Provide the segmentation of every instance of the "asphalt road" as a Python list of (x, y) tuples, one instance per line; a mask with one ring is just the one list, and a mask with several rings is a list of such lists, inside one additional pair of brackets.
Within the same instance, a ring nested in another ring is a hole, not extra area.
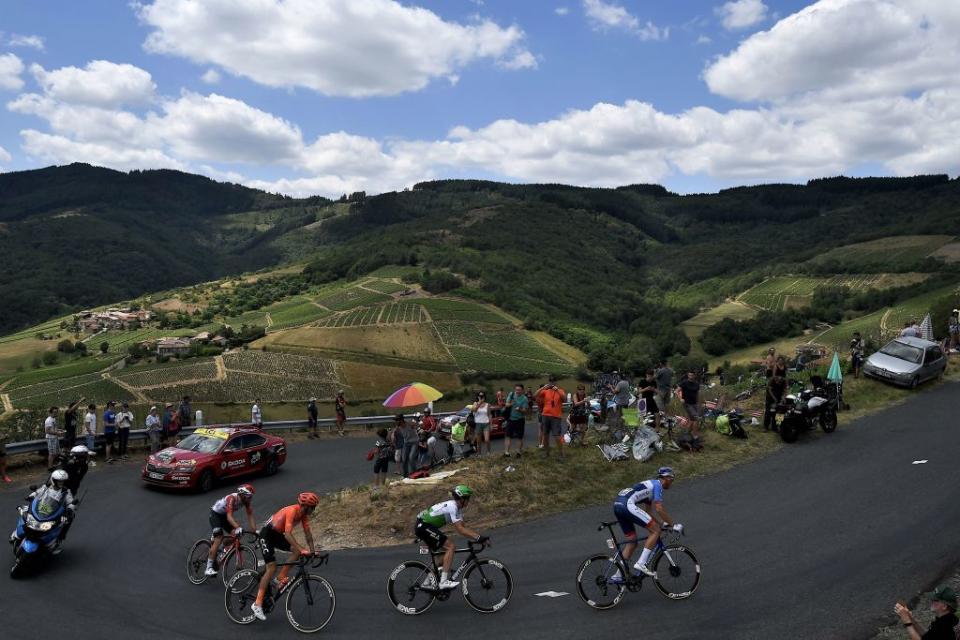
[[(574, 576), (579, 563), (589, 553), (604, 551), (604, 536), (595, 530), (597, 521), (612, 518), (608, 507), (590, 508), (492, 531), (496, 546), (487, 553), (507, 563), (516, 582), (513, 598), (504, 610), (491, 616), (473, 613), (458, 594), (418, 618), (394, 613), (385, 596), (386, 575), (401, 561), (416, 556), (415, 546), (335, 552), (322, 573), (335, 585), (338, 601), (336, 615), (322, 634), (331, 638), (414, 638), (447, 633), (463, 637), (581, 638), (625, 633), (649, 638), (867, 638), (888, 615), (894, 602), (929, 587), (945, 569), (960, 563), (960, 505), (954, 489), (960, 484), (960, 443), (956, 431), (957, 384), (944, 384), (898, 407), (727, 472), (691, 481), (678, 480), (668, 494), (667, 508), (688, 528), (687, 544), (696, 551), (703, 567), (703, 583), (691, 600), (672, 603), (650, 588), (627, 596), (614, 611), (594, 612), (575, 595)], [(189, 585), (184, 576), (184, 558), (191, 541), (204, 534), (208, 508), (220, 491), (205, 496), (168, 494), (142, 488), (136, 466), (99, 469), (84, 481), (89, 493), (64, 552), (42, 574), (17, 582), (0, 575), (0, 625), (6, 637), (135, 638), (260, 638), (275, 634), (298, 637), (278, 610), (267, 622), (240, 628), (226, 619), (221, 587)], [(256, 480), (259, 517), (270, 508), (287, 503), (301, 489), (330, 490), (368, 480), (370, 465), (363, 459), (367, 438), (294, 443), (287, 465), (276, 477)], [(12, 528), (22, 488), (0, 492), (0, 512)], [(534, 595), (548, 590), (570, 594), (553, 598)]]

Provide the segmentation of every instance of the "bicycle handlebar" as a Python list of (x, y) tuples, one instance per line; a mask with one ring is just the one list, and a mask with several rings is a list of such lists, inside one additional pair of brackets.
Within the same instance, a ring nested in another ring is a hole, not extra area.
[(311, 566), (314, 568), (318, 568), (324, 564), (327, 564), (329, 561), (329, 553), (324, 553), (320, 554), (315, 552), (312, 556), (314, 558), (314, 562)]

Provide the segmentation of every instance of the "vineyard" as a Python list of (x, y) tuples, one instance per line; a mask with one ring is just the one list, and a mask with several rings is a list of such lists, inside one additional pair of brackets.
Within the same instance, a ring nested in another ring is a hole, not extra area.
[(10, 390), (52, 380), (62, 380), (66, 378), (97, 372), (108, 367), (117, 362), (118, 358), (109, 358), (88, 356), (61, 366), (43, 368), (17, 374), (5, 389)]
[(313, 326), (329, 328), (360, 326), (371, 326), (377, 324), (421, 323), (427, 321), (423, 308), (419, 304), (404, 302), (400, 302), (382, 306), (362, 308), (323, 319)]
[(329, 381), (319, 381), (302, 378), (289, 378), (284, 376), (239, 372), (231, 371), (225, 381), (204, 381), (187, 385), (174, 384), (164, 388), (164, 392), (173, 397), (188, 395), (196, 402), (248, 403), (258, 398), (265, 401), (288, 401), (305, 400), (310, 397), (332, 398), (336, 390), (337, 383)]
[(324, 383), (338, 383), (336, 364), (331, 360), (315, 357), (295, 355), (283, 353), (248, 350), (230, 352), (223, 356), (228, 380), (232, 380), (236, 373), (250, 373), (295, 378), (302, 378), (318, 380)]
[(137, 388), (171, 385), (187, 380), (193, 380), (216, 379), (217, 369), (213, 359), (206, 360), (184, 363), (176, 363), (172, 366), (159, 366), (147, 368), (136, 368), (118, 373), (114, 376), (126, 384)]
[(327, 308), (336, 311), (343, 311), (353, 309), (357, 307), (371, 305), (391, 300), (390, 296), (372, 291), (368, 291), (357, 287), (350, 287), (352, 288), (343, 289), (331, 295), (319, 298), (317, 302)]
[(452, 322), (436, 322), (436, 327), (443, 342), (448, 348), (460, 367), (465, 370), (521, 372), (568, 372), (572, 367), (570, 363), (546, 348), (523, 331), (505, 328), (501, 325), (479, 325), (474, 323)]
[(915, 284), (927, 278), (929, 274), (915, 273), (879, 273), (877, 274), (859, 274), (837, 275), (827, 278), (784, 276), (770, 278), (739, 295), (736, 300), (757, 308), (776, 311), (808, 304), (815, 290), (822, 287), (846, 287), (852, 290), (869, 289), (884, 289)]
[(367, 289), (371, 289), (384, 294), (389, 294), (398, 293), (406, 290), (410, 288), (405, 285), (383, 280), (371, 280), (373, 281), (364, 282), (362, 286)]
[(93, 402), (101, 405), (109, 400), (126, 401), (135, 399), (131, 394), (113, 382), (102, 378), (99, 374), (94, 373), (23, 387), (9, 393), (13, 405), (19, 408), (43, 408), (51, 406), (66, 406), (84, 396), (87, 402)]
[(457, 300), (436, 298), (427, 298), (418, 301), (429, 313), (433, 321), (439, 322), (446, 321), (477, 322), (496, 324), (512, 324), (510, 319), (480, 304)]
[(407, 275), (417, 274), (421, 271), (418, 267), (410, 266), (395, 266), (391, 265), (382, 267), (369, 274), (370, 276), (380, 278), (401, 278)]
[(244, 325), (265, 327), (267, 323), (266, 320), (266, 313), (262, 311), (250, 311), (237, 316), (228, 317), (224, 318), (224, 323), (237, 330)]
[(272, 322), (270, 329), (275, 330), (304, 325), (330, 315), (330, 311), (321, 308), (312, 302), (300, 300), (292, 304), (285, 303), (268, 308)]

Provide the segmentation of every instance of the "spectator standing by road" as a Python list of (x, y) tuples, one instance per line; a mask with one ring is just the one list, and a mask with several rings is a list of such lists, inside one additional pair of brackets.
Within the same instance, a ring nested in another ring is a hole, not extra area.
[(765, 430), (776, 429), (776, 407), (782, 400), (786, 391), (787, 385), (786, 378), (778, 375), (770, 379), (766, 387), (765, 397), (764, 420), (763, 426)]
[(960, 310), (957, 309), (953, 309), (948, 322), (949, 342), (949, 348), (955, 352), (960, 347)]
[(630, 383), (624, 378), (620, 378), (616, 384), (608, 386), (608, 390), (612, 394), (615, 405), (615, 419), (618, 427), (622, 425), (623, 417), (623, 410), (629, 405), (630, 391)]
[(91, 456), (95, 451), (95, 438), (97, 431), (97, 417), (95, 404), (92, 403), (88, 405), (83, 422), (84, 437)]
[(255, 399), (254, 403), (251, 409), (251, 422), (255, 427), (261, 428), (263, 423), (261, 409), (260, 405), (261, 403), (259, 398)]
[(497, 407), (502, 409), (505, 403), (505, 394), (502, 387), (497, 390), (495, 398), (495, 402)]
[(127, 453), (130, 430), (134, 422), (134, 414), (130, 411), (128, 402), (122, 402), (122, 411), (117, 414), (118, 440), (118, 454), (121, 460), (129, 459)]
[(310, 397), (307, 407), (308, 425), (308, 438), (313, 439), (318, 437), (318, 410), (316, 404), (316, 397)]
[(67, 407), (64, 413), (65, 448), (68, 452), (75, 445), (76, 439), (77, 423), (78, 419), (77, 412), (78, 408), (85, 398), (82, 397)]
[(645, 374), (645, 378), (638, 386), (637, 394), (645, 401), (646, 407), (646, 411), (654, 416), (655, 424), (655, 428), (659, 433), (660, 425), (660, 410), (656, 398), (657, 389), (654, 370), (648, 369)]
[(193, 415), (191, 407), (191, 400), (190, 396), (186, 395), (182, 399), (179, 405), (177, 413), (178, 413), (178, 422), (177, 420), (178, 429), (192, 426), (192, 421)]
[(159, 451), (161, 427), (161, 423), (157, 406), (152, 406), (145, 420), (145, 427), (147, 432), (151, 454), (155, 454)]
[(335, 398), (334, 403), (336, 423), (339, 435), (344, 436), (345, 435), (344, 428), (346, 417), (345, 409), (347, 405), (347, 402), (344, 396), (344, 390), (339, 390)]
[(475, 420), (474, 443), (474, 447), (478, 456), (483, 455), (482, 446), (485, 442), (487, 454), (491, 452), (491, 405), (486, 401), (485, 393), (481, 391), (477, 395), (476, 400), (472, 408)]
[(680, 382), (679, 386), (681, 393), (681, 398), (686, 414), (690, 421), (691, 425), (690, 429), (691, 433), (694, 437), (700, 437), (700, 424), (699, 426), (701, 411), (699, 393), (701, 385), (697, 379), (696, 372), (690, 369), (684, 379)]
[(564, 460), (562, 430), (563, 405), (566, 395), (565, 391), (556, 385), (556, 377), (551, 374), (546, 385), (542, 386), (535, 394), (537, 401), (541, 406), (541, 421), (543, 433), (544, 455), (549, 458), (550, 452), (550, 437), (555, 437), (559, 459)]
[(389, 468), (389, 464), (392, 453), (388, 438), (388, 432), (385, 428), (381, 428), (376, 432), (378, 437), (374, 446), (375, 450), (374, 455), (374, 486), (376, 487), (384, 485)]
[(917, 622), (913, 614), (905, 604), (898, 602), (893, 609), (900, 619), (910, 640), (955, 640), (956, 636), (954, 630), (959, 620), (955, 613), (957, 608), (957, 596), (953, 588), (942, 584), (931, 593), (932, 602), (930, 607), (936, 617), (926, 631)]
[(530, 404), (524, 391), (524, 385), (516, 384), (513, 391), (507, 396), (505, 403), (506, 410), (509, 417), (505, 427), (505, 445), (504, 456), (509, 457), (513, 441), (517, 441), (517, 457), (523, 453), (523, 442), (525, 427), (525, 417), (530, 409)]
[(850, 348), (852, 372), (855, 379), (859, 377), (863, 362), (864, 350), (864, 344), (860, 332), (854, 332), (850, 344)]
[(167, 448), (169, 438), (175, 433), (173, 428), (174, 416), (173, 405), (169, 402), (165, 404), (161, 420), (161, 448)]
[(106, 442), (105, 448), (106, 462), (112, 464), (115, 460), (113, 456), (114, 445), (116, 437), (116, 421), (115, 402), (111, 400), (107, 402), (103, 415), (105, 443)]
[(655, 378), (657, 386), (657, 404), (661, 410), (667, 411), (671, 400), (671, 395), (673, 387), (673, 380), (674, 372), (668, 365), (667, 360), (662, 360), (655, 372)]
[(44, 423), (44, 430), (48, 454), (48, 471), (52, 471), (54, 467), (54, 462), (60, 451), (59, 437), (63, 435), (65, 431), (59, 430), (57, 422), (57, 417), (59, 410), (56, 406), (48, 408), (48, 415)]
[(400, 461), (403, 476), (409, 476), (417, 467), (417, 455), (418, 435), (417, 430), (413, 424), (409, 421), (404, 419), (399, 429), (403, 444)]
[(777, 362), (776, 352), (775, 348), (770, 347), (764, 360), (764, 370), (766, 378), (771, 378), (775, 375), (774, 372)]
[[(782, 355), (777, 357), (773, 371), (774, 377), (778, 377), (787, 378), (787, 367), (786, 358)], [(801, 352), (801, 357), (803, 355)]]
[(568, 418), (572, 432), (578, 433), (583, 431), (588, 423), (589, 401), (585, 392), (585, 388), (583, 384), (578, 384), (577, 389), (571, 400), (571, 406)]

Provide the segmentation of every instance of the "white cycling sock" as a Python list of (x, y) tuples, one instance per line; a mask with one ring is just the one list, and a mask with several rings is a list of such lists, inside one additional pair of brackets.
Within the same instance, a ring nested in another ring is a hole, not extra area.
[(212, 567), (213, 565), (213, 560), (212, 560), (208, 558), (207, 561), (207, 567)]
[(442, 571), (441, 574), (441, 582), (447, 581), (449, 576), (447, 571)]
[(635, 568), (639, 569), (643, 566), (645, 566), (652, 552), (650, 549), (644, 548), (643, 549), (637, 563), (634, 564)]

